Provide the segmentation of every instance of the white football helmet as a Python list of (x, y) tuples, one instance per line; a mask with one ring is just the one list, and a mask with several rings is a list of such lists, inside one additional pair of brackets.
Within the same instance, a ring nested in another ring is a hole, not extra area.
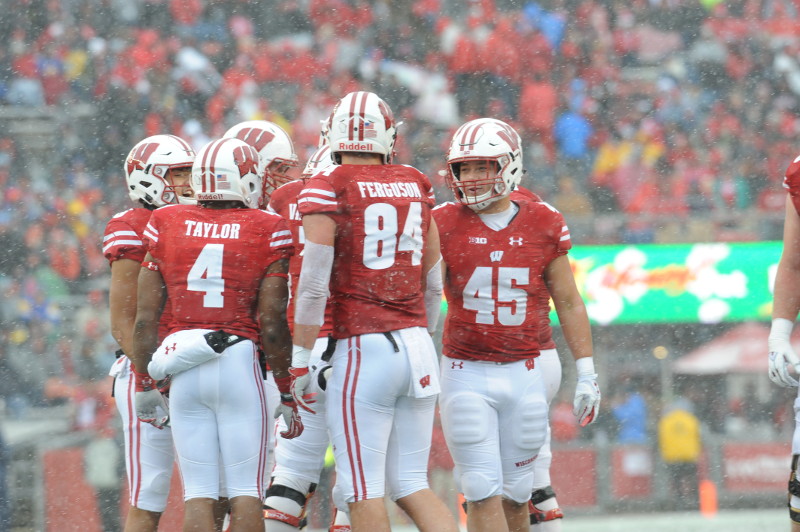
[(393, 150), (397, 134), (397, 125), (390, 107), (379, 97), (372, 92), (360, 91), (350, 93), (345, 96), (336, 104), (329, 119), (328, 128), (328, 137), (334, 162), (339, 163), (338, 154), (342, 152), (371, 153), (383, 155), (383, 163), (389, 164), (394, 154)]
[[(456, 131), (449, 148), (447, 158), (447, 181), (457, 201), (477, 211), (482, 210), (495, 201), (510, 194), (519, 184), (523, 175), (521, 140), (517, 132), (505, 122), (490, 118), (481, 118), (465, 123)], [(460, 163), (467, 161), (479, 161), (488, 160), (495, 162), (498, 168), (496, 175), (487, 175), (486, 179), (462, 183), (459, 179)], [(486, 191), (478, 196), (465, 193), (466, 186), (484, 186), (493, 185)]]
[(334, 164), (330, 154), (330, 146), (324, 145), (316, 150), (309, 159), (301, 175), (301, 179), (307, 179), (333, 165)]
[(259, 156), (260, 168), (263, 184), (263, 193), (265, 197), (272, 191), (285, 183), (297, 179), (288, 175), (291, 168), (299, 166), (299, 159), (294, 150), (292, 141), (288, 134), (277, 124), (263, 120), (255, 120), (242, 122), (232, 127), (224, 134), (222, 138), (235, 138), (243, 141), (257, 150)]
[(191, 184), (198, 202), (219, 201), (240, 201), (248, 208), (257, 208), (262, 195), (262, 179), (259, 173), (259, 160), (258, 153), (252, 146), (238, 139), (224, 138), (208, 143), (199, 151), (192, 170)]
[(128, 186), (129, 196), (133, 201), (140, 201), (147, 205), (157, 208), (171, 203), (194, 203), (193, 198), (185, 198), (177, 194), (174, 186), (168, 179), (167, 175), (169, 170), (179, 168), (191, 168), (195, 160), (196, 153), (187, 142), (177, 136), (161, 134), (145, 138), (133, 147), (126, 158), (124, 169)]

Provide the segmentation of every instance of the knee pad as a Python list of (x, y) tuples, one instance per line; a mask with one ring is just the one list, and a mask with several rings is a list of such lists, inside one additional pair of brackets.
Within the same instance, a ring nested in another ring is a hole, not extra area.
[(790, 478), (788, 484), (789, 499), (788, 504), (790, 512), (790, 518), (793, 522), (800, 523), (800, 482), (797, 478), (797, 471), (798, 459), (800, 459), (800, 455), (795, 454), (792, 458)]
[(310, 484), (307, 495), (291, 487), (279, 484), (273, 482), (266, 492), (263, 507), (264, 520), (273, 520), (281, 522), (299, 529), (305, 527), (307, 523), (306, 512), (306, 507), (308, 502), (315, 490), (317, 484)]
[(500, 495), (500, 486), (494, 485), (490, 480), (480, 473), (474, 472), (469, 472), (462, 475), (460, 481), (462, 488), (464, 497), (466, 501), (480, 501), (496, 495)]
[[(533, 491), (529, 502), (530, 524), (532, 525), (561, 518), (563, 518), (564, 514), (555, 501), (556, 494), (551, 486)], [(544, 502), (552, 500), (549, 505)]]
[(489, 406), (478, 395), (467, 393), (460, 393), (450, 398), (445, 405), (445, 415), (447, 419), (448, 435), (453, 444), (469, 444), (479, 442), (485, 439), (488, 431), (487, 420)]
[(519, 421), (516, 426), (513, 434), (514, 442), (517, 446), (523, 449), (531, 449), (537, 452), (545, 444), (547, 433), (547, 428), (548, 410), (547, 403), (538, 397), (532, 397), (519, 404), (520, 411)]
[(533, 471), (523, 476), (515, 476), (510, 479), (504, 479), (503, 493), (503, 497), (508, 500), (520, 504), (524, 504), (528, 503), (530, 496), (530, 489), (533, 478)]

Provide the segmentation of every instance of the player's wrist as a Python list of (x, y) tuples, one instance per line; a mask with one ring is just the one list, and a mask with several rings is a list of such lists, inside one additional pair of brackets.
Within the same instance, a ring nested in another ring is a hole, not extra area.
[(282, 396), (286, 394), (291, 395), (291, 376), (285, 376), (287, 377), (275, 378), (275, 382), (279, 392)]
[(292, 355), (291, 368), (306, 368), (308, 367), (312, 352), (312, 350), (298, 345), (293, 345), (292, 350)]
[(769, 338), (771, 340), (784, 340), (789, 341), (793, 329), (794, 323), (790, 320), (783, 318), (774, 318), (772, 322)]
[(589, 377), (596, 378), (596, 373), (593, 361), (593, 357), (589, 356), (576, 359), (575, 363), (576, 363), (577, 374), (579, 379), (583, 377)]
[(137, 371), (132, 365), (132, 372), (134, 377), (135, 391), (148, 391), (152, 390), (156, 388), (156, 383), (154, 379), (147, 373)]

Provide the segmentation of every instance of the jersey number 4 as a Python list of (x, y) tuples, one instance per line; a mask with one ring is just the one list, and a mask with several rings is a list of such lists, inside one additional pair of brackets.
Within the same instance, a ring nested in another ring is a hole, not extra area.
[(187, 277), (187, 290), (204, 292), (203, 306), (207, 308), (222, 308), (224, 304), (223, 294), (225, 282), (222, 276), (223, 256), (224, 244), (206, 244), (191, 267)]
[(505, 326), (520, 326), (525, 321), (527, 305), (527, 291), (519, 287), (529, 285), (529, 268), (499, 267), (476, 267), (465, 287), (462, 294), (464, 308), (476, 312), (476, 323), (493, 325), (498, 323)]
[(412, 251), (411, 262), (413, 267), (421, 264), (423, 244), (422, 219), (422, 202), (413, 202), (409, 204), (408, 214), (403, 225), (402, 233), (398, 234), (399, 224), (397, 208), (391, 204), (383, 203), (370, 204), (364, 211), (364, 229), (365, 233), (363, 255), (363, 264), (368, 268), (374, 270), (386, 269), (394, 265), (397, 251)]

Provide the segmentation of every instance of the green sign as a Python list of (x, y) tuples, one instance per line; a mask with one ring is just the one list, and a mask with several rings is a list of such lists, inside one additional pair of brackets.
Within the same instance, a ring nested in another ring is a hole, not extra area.
[[(663, 244), (596, 246), (575, 246), (569, 254), (574, 275), (592, 323), (602, 325), (632, 323), (706, 323), (770, 320), (772, 308), (772, 289), (776, 270), (782, 249), (782, 242), (757, 243)], [(550, 312), (553, 323), (557, 323), (556, 312)]]

